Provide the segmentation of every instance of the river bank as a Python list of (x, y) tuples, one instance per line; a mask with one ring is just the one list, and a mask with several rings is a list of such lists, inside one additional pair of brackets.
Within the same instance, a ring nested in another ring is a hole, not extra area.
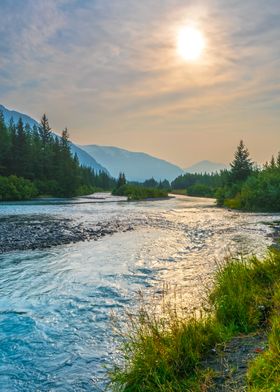
[(0, 222), (0, 254), (4, 252), (42, 249), (50, 248), (56, 246), (92, 240), (97, 240), (107, 235), (111, 235), (118, 232), (123, 232), (130, 231), (134, 229), (130, 224), (119, 220), (104, 222), (96, 222), (92, 225), (79, 223), (72, 219), (49, 217), (44, 215), (26, 216), (12, 216), (1, 217)]
[(135, 391), (192, 392), (206, 391), (217, 392), (238, 391), (259, 392), (279, 392), (280, 378), (280, 343), (279, 324), (280, 288), (279, 284), (280, 270), (280, 252), (273, 248), (262, 260), (255, 257), (240, 259), (229, 259), (218, 268), (214, 276), (214, 284), (199, 315), (188, 315), (181, 309), (174, 309), (174, 304), (165, 304), (161, 314), (156, 314), (147, 307), (140, 307), (138, 314), (129, 317), (129, 331), (123, 337), (123, 343), (120, 349), (123, 355), (123, 365), (117, 364), (110, 374), (113, 390), (125, 392)]

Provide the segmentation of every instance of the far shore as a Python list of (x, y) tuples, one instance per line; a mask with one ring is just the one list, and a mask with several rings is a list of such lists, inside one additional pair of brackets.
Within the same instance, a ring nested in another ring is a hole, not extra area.
[(34, 198), (29, 200), (11, 201), (0, 201), (0, 206), (3, 205), (49, 205), (53, 204), (57, 205), (72, 204), (81, 204), (102, 203), (115, 203), (124, 202), (155, 201), (159, 201), (172, 199), (176, 196), (171, 194), (169, 196), (165, 197), (150, 198), (146, 198), (138, 200), (130, 200), (125, 196), (113, 196), (109, 193), (106, 193), (111, 197), (106, 197), (90, 195), (82, 196), (71, 198), (66, 198), (42, 197)]

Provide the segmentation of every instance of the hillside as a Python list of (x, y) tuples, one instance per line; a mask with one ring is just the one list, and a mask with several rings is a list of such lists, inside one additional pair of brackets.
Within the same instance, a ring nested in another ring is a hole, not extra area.
[(199, 174), (200, 173), (204, 174), (205, 173), (209, 174), (213, 173), (218, 172), (227, 168), (226, 164), (213, 162), (207, 160), (203, 160), (203, 161), (198, 162), (191, 166), (185, 169), (185, 172), (188, 173), (195, 174), (195, 173)]
[[(73, 155), (77, 154), (80, 164), (94, 169), (97, 172), (105, 172), (109, 174), (108, 170), (96, 161), (93, 156), (90, 155), (83, 150), (71, 142), (71, 151)], [(11, 119), (16, 123), (18, 122), (19, 118), (22, 118), (23, 123), (26, 124), (28, 123), (31, 127), (39, 125), (37, 121), (25, 114), (12, 110), (7, 109), (7, 108), (0, 104), (0, 110), (3, 113), (5, 122), (8, 125)]]
[(120, 148), (108, 146), (87, 145), (85, 146), (81, 146), (86, 152), (97, 159), (101, 164), (105, 166), (114, 177), (118, 176), (120, 172), (124, 172), (128, 180), (141, 182), (153, 177), (157, 181), (166, 179), (170, 181), (174, 179), (179, 175), (183, 173), (183, 170), (179, 167), (167, 161), (154, 157), (142, 152), (133, 152)]

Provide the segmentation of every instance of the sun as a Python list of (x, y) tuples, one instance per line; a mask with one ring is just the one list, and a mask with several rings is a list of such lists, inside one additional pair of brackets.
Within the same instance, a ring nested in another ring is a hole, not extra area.
[(205, 48), (205, 39), (203, 34), (201, 31), (194, 27), (189, 26), (185, 26), (179, 31), (177, 41), (177, 49), (178, 53), (184, 60), (189, 61), (195, 61), (199, 59), (202, 55)]

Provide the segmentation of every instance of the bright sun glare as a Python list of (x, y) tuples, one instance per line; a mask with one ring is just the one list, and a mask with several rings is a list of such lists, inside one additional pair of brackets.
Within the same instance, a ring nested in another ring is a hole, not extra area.
[(201, 56), (205, 47), (205, 39), (201, 31), (193, 27), (187, 26), (181, 29), (178, 34), (177, 43), (177, 49), (178, 53), (184, 60), (189, 61), (194, 61), (198, 60)]

